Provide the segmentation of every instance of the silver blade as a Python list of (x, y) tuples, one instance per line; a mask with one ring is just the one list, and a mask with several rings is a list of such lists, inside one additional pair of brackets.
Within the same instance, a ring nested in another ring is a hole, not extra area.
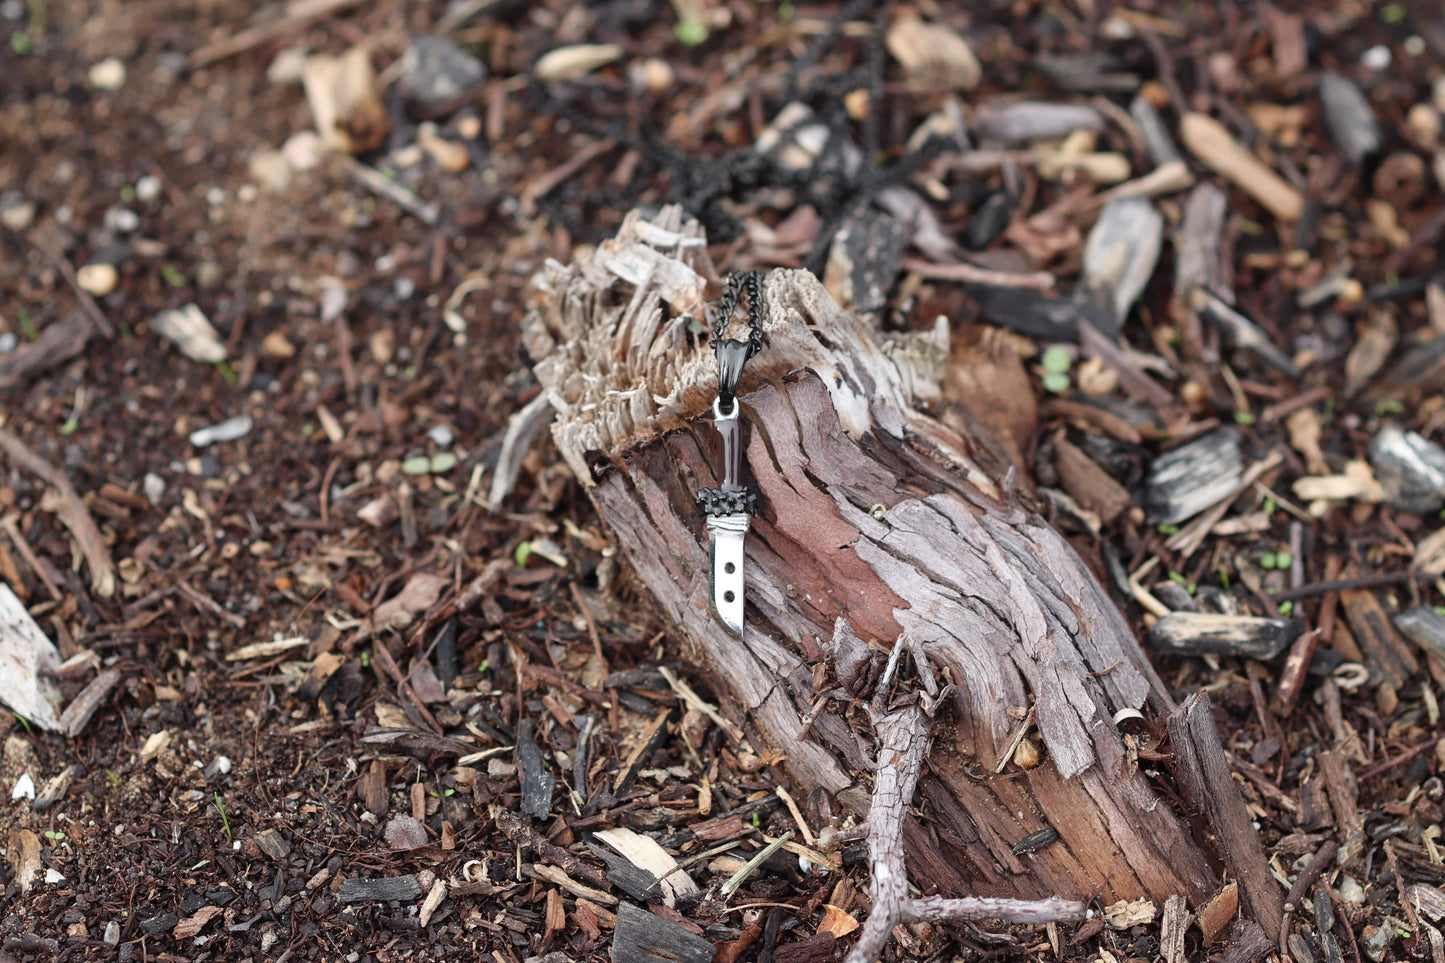
[(714, 608), (719, 618), (735, 632), (741, 635), (743, 630), (744, 608), (744, 540), (750, 525), (750, 517), (746, 512), (716, 516), (709, 516), (706, 521), (712, 548), (712, 583)]

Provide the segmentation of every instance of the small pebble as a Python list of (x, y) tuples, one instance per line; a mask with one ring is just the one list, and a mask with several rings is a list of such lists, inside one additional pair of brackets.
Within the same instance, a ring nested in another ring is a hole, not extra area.
[(439, 166), (451, 173), (459, 173), (466, 170), (471, 164), (471, 154), (464, 145), (453, 141), (441, 138), (429, 138), (421, 145)]
[(267, 78), (270, 83), (279, 85), (296, 84), (302, 81), (308, 56), (306, 51), (297, 47), (289, 47), (280, 51), (267, 68)]
[(296, 133), (286, 140), (280, 151), (293, 171), (301, 172), (313, 169), (320, 164), (326, 153), (326, 148), (320, 136), (315, 131), (307, 130)]
[(1361, 64), (1368, 69), (1375, 71), (1384, 71), (1390, 67), (1392, 60), (1391, 50), (1385, 45), (1377, 45), (1366, 50), (1361, 57)]
[(453, 443), (455, 439), (453, 431), (448, 427), (444, 425), (438, 425), (428, 430), (428, 437), (436, 444), (440, 447), (445, 448), (450, 447)]
[(163, 478), (154, 472), (149, 472), (144, 477), (142, 486), (144, 495), (153, 506), (158, 506), (166, 490), (166, 484)]
[(112, 208), (105, 213), (105, 225), (118, 233), (127, 234), (132, 233), (140, 228), (140, 219), (137, 213), (126, 208)]
[(284, 359), (293, 357), (296, 352), (295, 346), (288, 340), (284, 333), (278, 330), (273, 330), (264, 337), (261, 346), (261, 352), (266, 357), (274, 359)]
[(406, 300), (412, 297), (416, 291), (416, 284), (410, 277), (402, 276), (395, 279), (393, 287), (396, 297), (400, 300)]
[(115, 946), (119, 944), (121, 935), (121, 928), (117, 921), (112, 920), (107, 923), (104, 931), (103, 942), (111, 946)]
[(36, 212), (36, 207), (34, 203), (29, 201), (21, 201), (4, 208), (0, 213), (0, 224), (13, 231), (18, 232), (26, 230), (33, 222)]
[(201, 448), (217, 443), (237, 440), (249, 434), (255, 424), (250, 415), (238, 415), (217, 424), (199, 429), (191, 433), (188, 439), (193, 446)]
[(1445, 113), (1445, 75), (1442, 75), (1433, 82), (1431, 99), (1434, 106), (1440, 112)]
[(213, 260), (201, 261), (197, 267), (196, 274), (196, 282), (199, 289), (205, 291), (213, 290), (219, 286), (223, 278), (223, 271), (221, 265)]
[(50, 885), (56, 885), (66, 881), (66, 877), (60, 872), (53, 868), (48, 868), (45, 877), (45, 882)]
[(217, 185), (207, 190), (205, 197), (207, 204), (212, 207), (219, 207), (226, 203), (227, 196), (226, 191)]
[(134, 187), (136, 197), (139, 201), (146, 202), (152, 201), (159, 197), (162, 190), (162, 184), (159, 178), (152, 175), (146, 175), (138, 179)]
[(116, 90), (125, 84), (126, 76), (126, 67), (119, 59), (112, 57), (103, 60), (93, 65), (88, 72), (88, 78), (91, 85), (97, 89), (106, 90)]
[(13, 788), (11, 796), (12, 800), (28, 799), (33, 800), (36, 795), (36, 788), (32, 777), (27, 773), (20, 775)]
[(1441, 120), (1439, 112), (1429, 104), (1419, 103), (1411, 107), (1406, 116), (1406, 124), (1417, 143), (1426, 148), (1433, 148), (1439, 138), (1441, 130)]
[(273, 192), (283, 191), (291, 184), (292, 168), (286, 156), (279, 150), (264, 149), (253, 154), (248, 163), (248, 175), (262, 187)]
[(118, 284), (118, 271), (113, 265), (104, 263), (85, 264), (76, 271), (78, 285), (88, 293), (95, 297), (102, 297), (112, 292)]
[(0, 332), (0, 354), (7, 354), (15, 350), (18, 345), (18, 336), (13, 332), (10, 331)]
[(26, 8), (23, 0), (4, 0), (4, 2), (0, 2), (0, 17), (8, 21), (18, 21), (26, 16)]

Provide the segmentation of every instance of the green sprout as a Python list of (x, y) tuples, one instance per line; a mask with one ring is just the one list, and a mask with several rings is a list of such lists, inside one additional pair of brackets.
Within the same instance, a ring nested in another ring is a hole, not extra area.
[(1157, 526), (1157, 531), (1161, 534), (1168, 536), (1171, 536), (1177, 534), (1179, 530), (1178, 526), (1170, 523), (1162, 523)]
[(169, 285), (177, 288), (185, 286), (188, 282), (185, 274), (173, 265), (166, 264), (161, 267), (161, 274), (164, 281)]
[(1246, 411), (1236, 411), (1234, 416), (1237, 424), (1247, 427), (1256, 424), (1256, 417), (1253, 413)]
[(1278, 611), (1280, 616), (1286, 618), (1290, 617), (1293, 611), (1294, 604), (1293, 600), (1285, 600), (1279, 604)]
[(674, 32), (679, 42), (687, 46), (699, 46), (708, 39), (709, 31), (706, 24), (698, 19), (686, 19), (677, 22), (674, 27)]
[(213, 795), (214, 804), (220, 815), (224, 832), (228, 842), (233, 841), (232, 833), (228, 818), (222, 798), (219, 792), (215, 792)]

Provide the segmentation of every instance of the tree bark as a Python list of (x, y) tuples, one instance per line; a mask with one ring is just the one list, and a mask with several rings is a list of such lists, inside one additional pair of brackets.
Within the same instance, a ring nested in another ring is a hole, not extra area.
[[(922, 334), (884, 337), (840, 309), (811, 273), (774, 271), (763, 285), (768, 317), (763, 351), (747, 365), (741, 392), (746, 464), (763, 506), (747, 541), (747, 627), (741, 642), (714, 618), (709, 603), (709, 547), (694, 493), (715, 484), (718, 453), (708, 413), (716, 391), (711, 352), (687, 327), (719, 287), (698, 226), (671, 207), (649, 221), (636, 212), (591, 258), (569, 266), (552, 263), (540, 274), (525, 336), (537, 375), (558, 415), (552, 431), (561, 453), (589, 490), (627, 560), (754, 747), (778, 760), (798, 794), (864, 819), (868, 813), (876, 742), (859, 697), (878, 654), (905, 637), (953, 694), (931, 729), (933, 743), (901, 832), (912, 882), (928, 894), (1032, 900), (1052, 896), (1103, 901), (1184, 894), (1195, 905), (1215, 891), (1217, 876), (1190, 827), (1164, 803), (1113, 720), (1121, 709), (1145, 709), (1162, 718), (1175, 707), (1119, 611), (1066, 540), (976, 466), (967, 441), (919, 409), (937, 404), (949, 349), (946, 323)], [(1030, 716), (1044, 751), (1039, 765), (1020, 769), (1010, 755)], [(1021, 838), (1051, 827), (1059, 840), (1033, 853), (1013, 853)]]

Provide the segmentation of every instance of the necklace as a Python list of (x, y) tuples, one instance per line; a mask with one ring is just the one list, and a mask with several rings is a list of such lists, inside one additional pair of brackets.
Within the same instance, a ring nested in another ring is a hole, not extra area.
[[(716, 311), (709, 308), (718, 378), (718, 395), (713, 404), (714, 425), (722, 444), (721, 485), (716, 489), (700, 489), (696, 500), (705, 514), (711, 549), (711, 584), (714, 610), (722, 622), (741, 637), (744, 623), (744, 544), (752, 516), (756, 514), (756, 494), (741, 483), (742, 467), (740, 404), (736, 396), (744, 364), (762, 348), (764, 306), (760, 271), (743, 271), (729, 276)], [(750, 326), (747, 341), (723, 337), (738, 307), (739, 295), (746, 293)]]

